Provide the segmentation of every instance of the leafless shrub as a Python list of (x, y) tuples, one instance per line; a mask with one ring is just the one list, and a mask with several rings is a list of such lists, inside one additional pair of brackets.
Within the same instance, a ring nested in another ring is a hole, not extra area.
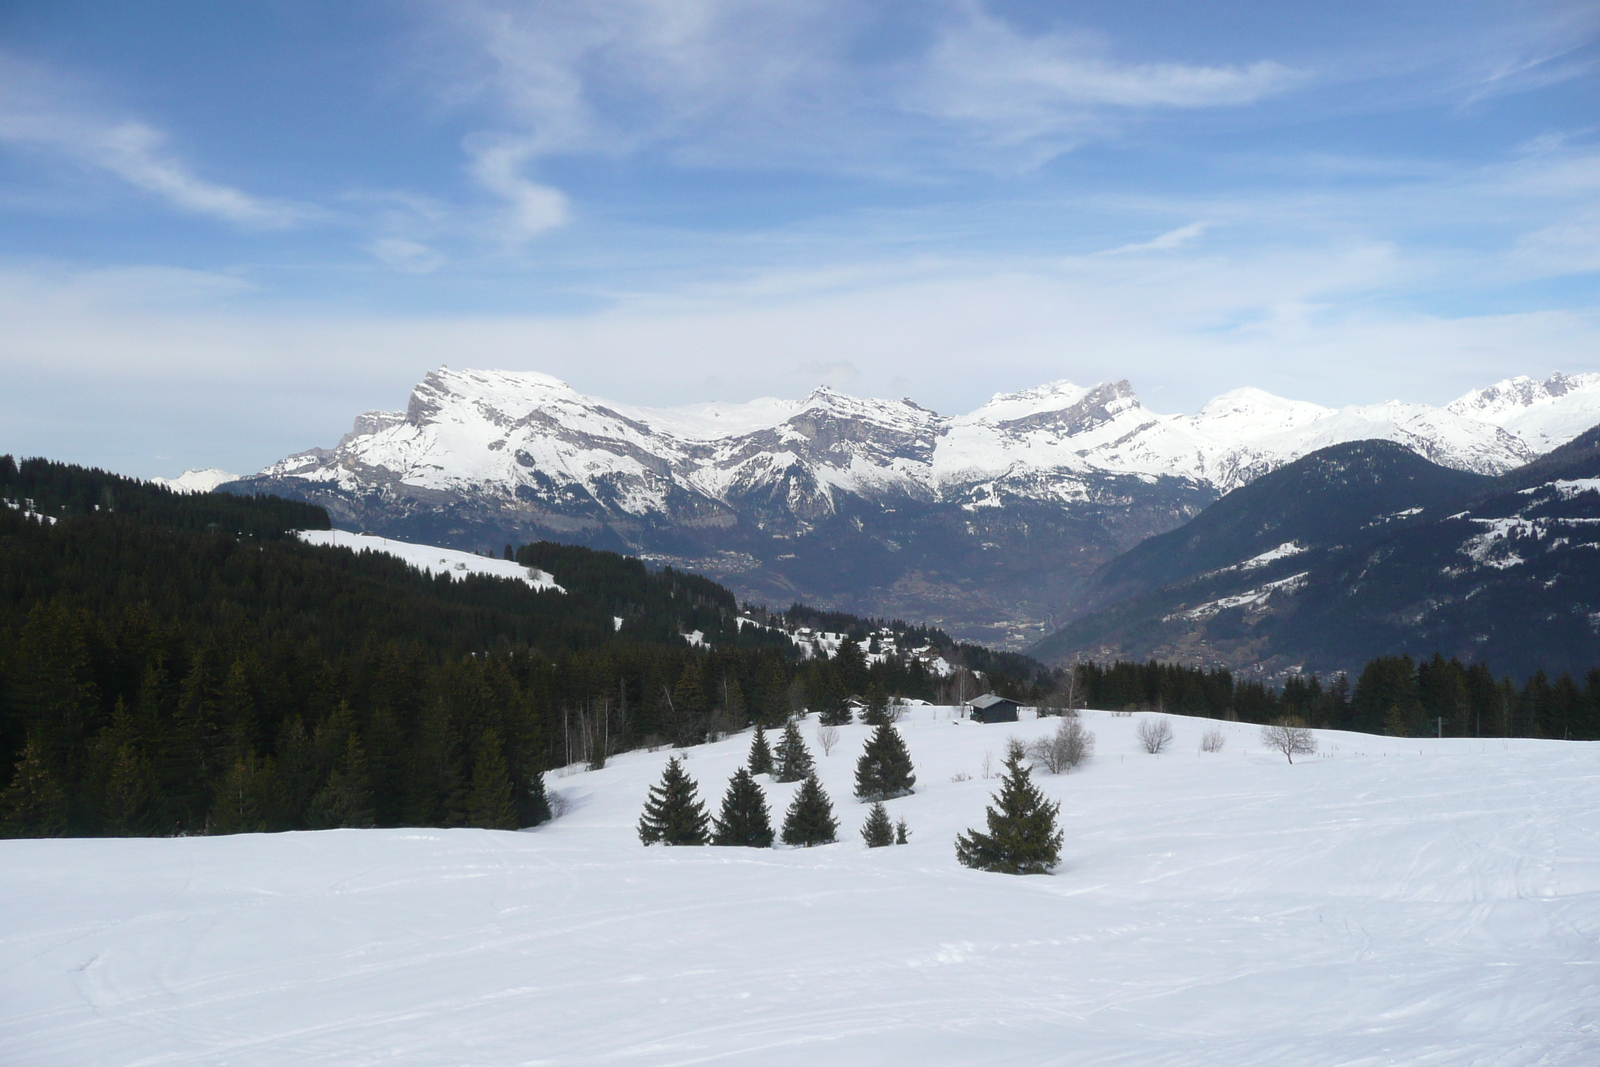
[(568, 800), (562, 793), (550, 789), (545, 796), (550, 810), (551, 820), (556, 819), (566, 814), (570, 809), (570, 804)]
[(840, 735), (839, 729), (832, 725), (818, 726), (817, 735), (817, 740), (826, 757), (831, 754), (831, 749), (838, 743)]
[(952, 775), (950, 781), (953, 783), (963, 782), (971, 779), (970, 775), (964, 772), (959, 771)]
[(903, 697), (896, 697), (891, 699), (883, 712), (891, 724), (899, 722), (907, 713), (908, 707)]
[(1171, 744), (1173, 737), (1172, 728), (1166, 717), (1154, 719), (1142, 719), (1137, 728), (1138, 741), (1148, 754), (1158, 754)]
[(1289, 715), (1263, 727), (1261, 737), (1264, 744), (1284, 754), (1291, 765), (1295, 754), (1307, 755), (1316, 753), (1317, 743), (1311, 730), (1306, 727), (1303, 719)]
[(1080, 720), (1075, 717), (1064, 719), (1053, 733), (1035, 741), (1029, 746), (1028, 754), (1031, 759), (1042, 766), (1052, 774), (1059, 774), (1076, 767), (1092, 754), (1095, 741), (1095, 735), (1086, 729)]
[(993, 777), (992, 762), (992, 752), (986, 752), (983, 759), (982, 768), (982, 778), (989, 779)]
[(1226, 736), (1220, 728), (1213, 728), (1204, 734), (1201, 741), (1201, 751), (1208, 753), (1221, 752), (1225, 745)]

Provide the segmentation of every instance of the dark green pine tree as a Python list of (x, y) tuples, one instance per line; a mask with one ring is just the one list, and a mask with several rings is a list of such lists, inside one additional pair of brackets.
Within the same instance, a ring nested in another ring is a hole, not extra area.
[(739, 768), (731, 779), (722, 803), (720, 813), (713, 823), (712, 845), (769, 848), (774, 840), (764, 793), (746, 768)]
[(308, 813), (308, 821), (314, 829), (345, 828), (369, 828), (375, 825), (375, 815), (365, 753), (356, 735), (352, 732), (348, 737), (343, 755), (326, 782), (312, 799)]
[(884, 800), (907, 795), (914, 791), (915, 777), (911, 759), (902, 738), (892, 725), (886, 722), (877, 728), (867, 742), (857, 765), (855, 795), (861, 800)]
[(894, 829), (885, 806), (880, 801), (874, 803), (860, 832), (868, 848), (886, 847), (894, 843)]
[(813, 772), (805, 778), (787, 810), (781, 836), (786, 845), (807, 847), (835, 842), (839, 823), (834, 817), (831, 802)]
[(215, 834), (258, 833), (271, 829), (276, 806), (276, 781), (272, 759), (258, 760), (251, 752), (236, 758), (218, 784), (208, 823), (209, 832)]
[(521, 821), (527, 826), (537, 826), (553, 819), (553, 814), (546, 791), (543, 771), (536, 771), (532, 775), (525, 795), (522, 799), (519, 808)]
[(748, 770), (751, 775), (762, 774), (771, 774), (773, 770), (773, 757), (762, 726), (758, 723), (755, 729), (748, 759)]
[(895, 843), (898, 845), (905, 845), (909, 843), (910, 832), (906, 820), (902, 818), (896, 822), (895, 831)]
[(54, 837), (65, 833), (68, 820), (68, 797), (46, 764), (39, 745), (31, 738), (24, 748), (10, 784), (0, 796), (0, 821), (7, 836), (24, 837)]
[(863, 713), (863, 720), (867, 725), (880, 726), (890, 721), (888, 713), (889, 700), (887, 692), (881, 682), (875, 680), (869, 686), (865, 695), (865, 707)]
[(679, 758), (675, 756), (669, 760), (659, 784), (652, 787), (638, 826), (639, 837), (646, 846), (658, 842), (667, 845), (704, 845), (707, 841), (707, 815), (697, 795), (697, 785), (685, 772)]
[(797, 724), (792, 720), (786, 725), (775, 754), (773, 768), (774, 779), (781, 783), (800, 781), (813, 771), (813, 759), (800, 735)]
[(823, 725), (848, 725), (852, 720), (852, 713), (847, 701), (848, 694), (840, 678), (840, 672), (832, 660), (818, 663), (808, 686), (808, 701), (812, 710), (817, 713), (819, 723)]
[(1027, 767), (1013, 753), (1006, 761), (1007, 770), (993, 804), (986, 810), (988, 833), (971, 830), (957, 836), (956, 848), (958, 861), (967, 867), (1007, 874), (1047, 874), (1058, 862), (1064, 834), (1055, 827), (1059, 804), (1048, 802), (1033, 784)]
[(483, 829), (515, 830), (519, 828), (517, 814), (513, 803), (511, 780), (498, 732), (491, 728), (484, 731), (479, 741), (474, 758), (472, 784), (466, 803), (468, 825)]

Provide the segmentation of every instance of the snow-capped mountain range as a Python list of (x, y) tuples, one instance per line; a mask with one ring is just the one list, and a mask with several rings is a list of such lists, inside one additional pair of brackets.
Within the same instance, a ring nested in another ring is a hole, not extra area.
[[(799, 596), (816, 603), (872, 613), (914, 611), (992, 641), (1023, 642), (1061, 610), (1073, 577), (1141, 539), (1181, 523), (1216, 497), (1328, 444), (1372, 438), (1396, 441), (1445, 466), (1487, 474), (1513, 469), (1600, 421), (1600, 375), (1513, 378), (1471, 393), (1442, 408), (1398, 401), (1336, 410), (1247, 388), (1220, 395), (1191, 416), (1147, 411), (1126, 381), (1084, 387), (1064, 381), (995, 397), (969, 415), (943, 416), (907, 400), (861, 399), (821, 387), (803, 399), (649, 408), (594, 399), (543, 373), (439, 369), (416, 387), (405, 412), (365, 412), (336, 446), (292, 455), (237, 484), (324, 503), (339, 523), (468, 549), (537, 536), (613, 547), (707, 571), (752, 598)], [(1018, 549), (1034, 569), (1020, 593), (1004, 593), (972, 571), (996, 569), (996, 550), (1019, 565)], [(1025, 620), (1031, 635), (973, 631), (978, 615), (999, 624)], [(1034, 543), (1048, 537), (1071, 542), (1045, 550)], [(1067, 575), (1039, 576), (1045, 563)]]

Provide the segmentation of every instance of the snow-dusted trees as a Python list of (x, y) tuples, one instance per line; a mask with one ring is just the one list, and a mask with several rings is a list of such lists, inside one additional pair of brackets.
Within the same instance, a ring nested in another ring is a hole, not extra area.
[(1150, 754), (1158, 754), (1171, 744), (1173, 737), (1173, 731), (1169, 721), (1164, 717), (1154, 719), (1146, 718), (1141, 720), (1137, 728), (1137, 737), (1144, 750)]
[(1081, 720), (1075, 717), (1062, 719), (1053, 733), (1037, 739), (1028, 746), (1027, 756), (1042, 765), (1052, 774), (1061, 774), (1076, 767), (1092, 754), (1096, 736), (1085, 728)]
[(986, 812), (988, 833), (971, 830), (957, 836), (956, 848), (958, 861), (965, 866), (999, 873), (1020, 874), (1047, 873), (1058, 864), (1063, 835), (1055, 823), (1060, 804), (1048, 802), (1032, 782), (1028, 768), (1012, 754), (1006, 761), (1006, 772), (999, 792)]
[(646, 845), (658, 842), (667, 845), (705, 845), (708, 817), (697, 794), (697, 785), (685, 772), (679, 758), (675, 756), (669, 760), (659, 784), (652, 787), (638, 826), (639, 839)]
[(878, 801), (907, 795), (914, 791), (915, 779), (912, 762), (900, 733), (887, 721), (879, 725), (867, 742), (857, 764), (854, 794), (860, 799)]
[(755, 728), (750, 750), (747, 760), (748, 770), (751, 775), (772, 773), (773, 767), (773, 758), (762, 726), (758, 723)]
[(813, 760), (803, 741), (796, 723), (791, 720), (786, 726), (775, 753), (772, 772), (776, 782), (785, 783), (799, 781), (812, 772)]
[(838, 821), (834, 818), (832, 804), (814, 774), (809, 774), (804, 780), (787, 810), (781, 836), (784, 844), (807, 847), (830, 843), (836, 840)]
[(774, 838), (764, 794), (748, 770), (741, 767), (733, 774), (723, 799), (719, 816), (714, 820), (711, 844), (720, 846), (770, 847)]
[(1284, 754), (1291, 765), (1295, 754), (1307, 755), (1316, 753), (1317, 743), (1313, 734), (1298, 717), (1285, 716), (1262, 728), (1261, 737), (1264, 744)]

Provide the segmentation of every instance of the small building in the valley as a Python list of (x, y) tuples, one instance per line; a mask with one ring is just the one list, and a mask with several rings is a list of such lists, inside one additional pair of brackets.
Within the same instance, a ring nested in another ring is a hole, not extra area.
[(986, 694), (968, 701), (967, 706), (970, 710), (971, 721), (982, 723), (1011, 722), (1018, 721), (1019, 702), (992, 694)]

